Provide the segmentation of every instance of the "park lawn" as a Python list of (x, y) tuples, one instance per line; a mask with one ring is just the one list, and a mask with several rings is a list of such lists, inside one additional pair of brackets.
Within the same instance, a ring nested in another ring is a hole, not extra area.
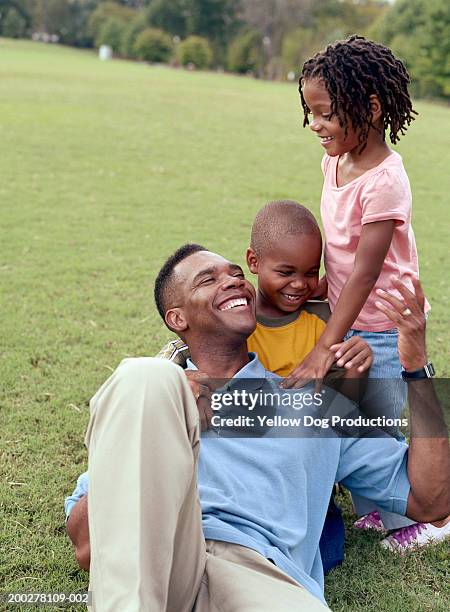
[[(252, 217), (266, 201), (281, 198), (297, 199), (318, 214), (321, 188), (321, 148), (309, 132), (302, 129), (296, 85), (265, 82), (221, 74), (190, 72), (121, 61), (99, 62), (94, 53), (35, 43), (0, 39), (1, 259), (0, 263), (2, 306), (0, 425), (1, 429), (0, 534), (0, 591), (70, 591), (87, 589), (88, 575), (77, 569), (65, 531), (62, 503), (87, 463), (83, 437), (88, 418), (88, 400), (125, 355), (153, 355), (168, 336), (153, 307), (152, 282), (164, 258), (183, 242), (199, 242), (243, 264)], [(429, 319), (429, 352), (440, 376), (448, 376), (448, 217), (445, 207), (450, 112), (445, 106), (417, 103), (420, 115), (398, 147), (409, 173), (414, 196), (414, 226), (420, 256), (422, 280), (433, 309)], [(401, 559), (380, 549), (377, 535), (355, 534), (349, 526), (346, 562), (327, 578), (327, 598), (334, 611), (435, 611), (448, 609), (449, 546), (445, 544)], [(346, 521), (351, 526), (350, 503), (345, 497)]]

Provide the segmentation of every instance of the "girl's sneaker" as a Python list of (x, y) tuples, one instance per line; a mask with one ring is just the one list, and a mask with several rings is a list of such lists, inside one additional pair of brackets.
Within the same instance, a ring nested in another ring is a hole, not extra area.
[(375, 510), (366, 515), (361, 517), (356, 521), (354, 522), (353, 526), (358, 529), (365, 530), (371, 529), (372, 530), (383, 533), (386, 533), (387, 531), (377, 510)]
[(421, 523), (416, 523), (397, 530), (381, 541), (381, 546), (386, 549), (402, 554), (414, 548), (425, 546), (432, 543), (437, 543), (450, 537), (450, 521), (442, 527), (436, 527), (430, 523), (425, 524)]

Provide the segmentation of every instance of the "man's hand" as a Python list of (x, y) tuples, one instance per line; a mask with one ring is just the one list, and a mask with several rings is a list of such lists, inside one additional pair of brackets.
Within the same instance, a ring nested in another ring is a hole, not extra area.
[(368, 370), (372, 364), (373, 360), (373, 353), (368, 343), (358, 336), (354, 336), (343, 342), (335, 344), (330, 347), (330, 349), (335, 355), (337, 366), (342, 367), (348, 370), (355, 369), (357, 373), (362, 373)]
[[(450, 513), (450, 452), (447, 425), (431, 379), (422, 379), (408, 382), (408, 401), (410, 408), (410, 438), (407, 467), (411, 488), (408, 498), (406, 515), (416, 521), (420, 522), (447, 521)], [(425, 299), (419, 280), (412, 278), (414, 293), (407, 289), (405, 285), (392, 276), (391, 282), (401, 295), (401, 299), (379, 289), (377, 293), (386, 303), (376, 301), (376, 305), (398, 327), (398, 349), (400, 361), (405, 369), (412, 371), (423, 368), (427, 361), (425, 341), (425, 331), (426, 325), (424, 313)]]
[(334, 352), (318, 343), (306, 357), (291, 373), (282, 383), (282, 388), (299, 388), (305, 385), (312, 379), (316, 379), (316, 391), (320, 391), (321, 386), (321, 382), (327, 372), (335, 359)]
[(391, 277), (392, 283), (402, 296), (402, 300), (380, 289), (376, 293), (385, 300), (390, 306), (378, 301), (375, 305), (398, 327), (398, 349), (400, 361), (405, 370), (412, 371), (423, 368), (427, 361), (425, 338), (426, 323), (424, 312), (425, 297), (418, 279), (412, 278), (414, 293), (407, 289), (405, 285), (395, 278)]
[(89, 571), (90, 563), (90, 544), (88, 520), (88, 499), (87, 495), (80, 498), (73, 507), (67, 522), (67, 532), (75, 548), (75, 557), (80, 567), (85, 570)]
[(206, 431), (209, 427), (213, 414), (211, 406), (211, 393), (215, 388), (211, 380), (206, 373), (196, 370), (185, 370), (185, 374), (196, 401), (200, 419), (201, 431)]

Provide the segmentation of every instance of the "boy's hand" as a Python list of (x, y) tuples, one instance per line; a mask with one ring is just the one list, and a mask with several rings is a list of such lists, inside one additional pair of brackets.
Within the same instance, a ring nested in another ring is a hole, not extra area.
[(196, 370), (185, 370), (185, 374), (188, 380), (188, 383), (192, 391), (197, 404), (200, 420), (201, 431), (206, 431), (209, 427), (213, 414), (211, 406), (211, 393), (214, 389), (213, 385), (209, 382), (209, 378), (206, 373)]
[(323, 300), (327, 299), (328, 293), (328, 287), (327, 278), (325, 274), (319, 281), (317, 286), (316, 289), (311, 297), (313, 299), (319, 299)]
[(312, 379), (316, 379), (316, 392), (319, 392), (321, 388), (321, 382), (327, 372), (335, 359), (334, 353), (324, 346), (318, 343), (300, 364), (291, 373), (282, 383), (282, 388), (298, 388), (302, 387)]
[(335, 344), (330, 347), (330, 349), (335, 355), (337, 366), (342, 367), (348, 370), (355, 368), (357, 372), (362, 373), (369, 369), (373, 361), (373, 355), (372, 350), (368, 344), (360, 336), (354, 336), (343, 342)]

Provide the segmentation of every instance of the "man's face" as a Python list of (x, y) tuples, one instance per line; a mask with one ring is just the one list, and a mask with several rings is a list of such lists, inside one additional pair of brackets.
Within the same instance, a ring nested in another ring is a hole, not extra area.
[(201, 336), (213, 341), (215, 336), (241, 337), (245, 339), (253, 332), (256, 325), (255, 312), (255, 291), (250, 282), (246, 280), (241, 267), (228, 261), (219, 255), (205, 251), (200, 251), (186, 258), (177, 265), (174, 270), (175, 293), (179, 297), (176, 308), (169, 309), (165, 316), (170, 327), (174, 328), (174, 321), (179, 327), (174, 330), (185, 336)]
[(261, 309), (266, 316), (278, 317), (296, 311), (310, 298), (317, 287), (321, 255), (321, 240), (319, 234), (308, 234), (299, 236), (289, 236), (273, 249), (268, 246), (268, 251), (258, 258), (250, 248), (247, 255), (248, 264), (251, 272), (258, 275), (258, 287)]

